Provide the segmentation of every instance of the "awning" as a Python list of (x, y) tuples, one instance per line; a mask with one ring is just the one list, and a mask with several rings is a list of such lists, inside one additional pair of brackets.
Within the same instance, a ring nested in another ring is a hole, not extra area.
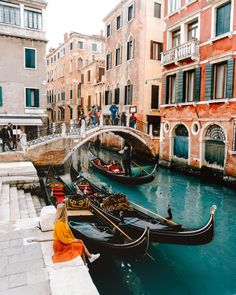
[(43, 124), (41, 119), (39, 118), (20, 118), (4, 117), (5, 118), (0, 117), (0, 125), (7, 125), (8, 123), (12, 123), (13, 126), (17, 125), (18, 126), (42, 126)]

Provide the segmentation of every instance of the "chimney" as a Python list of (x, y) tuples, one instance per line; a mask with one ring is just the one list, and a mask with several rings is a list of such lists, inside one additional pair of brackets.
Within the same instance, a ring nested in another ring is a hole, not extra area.
[(64, 43), (68, 38), (68, 33), (64, 33)]

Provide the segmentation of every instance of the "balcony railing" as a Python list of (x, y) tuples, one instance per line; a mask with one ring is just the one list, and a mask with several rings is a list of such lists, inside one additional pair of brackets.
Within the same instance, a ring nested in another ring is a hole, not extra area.
[(173, 63), (178, 62), (178, 61), (190, 58), (193, 60), (198, 60), (199, 56), (199, 41), (197, 40), (192, 40), (188, 42), (180, 45), (167, 51), (162, 53), (162, 63), (164, 66)]

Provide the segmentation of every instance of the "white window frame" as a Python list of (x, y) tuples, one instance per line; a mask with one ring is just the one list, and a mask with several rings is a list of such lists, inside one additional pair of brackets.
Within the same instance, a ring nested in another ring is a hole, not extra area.
[[(112, 34), (112, 27), (111, 23), (112, 22), (106, 24), (106, 38), (110, 38)], [(108, 31), (107, 28), (108, 30), (108, 26), (110, 26), (110, 35), (109, 36), (107, 35)]]
[[(228, 1), (230, 0), (222, 0), (213, 5), (212, 8), (211, 26), (211, 39), (215, 39), (213, 38), (219, 39), (223, 38), (228, 35), (232, 34), (233, 30), (234, 12), (234, 0)], [(231, 6), (230, 23), (230, 31), (224, 34), (217, 36), (216, 35), (216, 16), (217, 8), (222, 5), (227, 3), (230, 2), (231, 2)]]
[(28, 86), (24, 87), (24, 108), (27, 109), (39, 110), (40, 108), (40, 95), (39, 98), (39, 107), (32, 107), (32, 106), (30, 107), (26, 106), (26, 89), (32, 89), (39, 90), (39, 95), (40, 93), (40, 88), (31, 86)]
[[(116, 18), (116, 30), (118, 31), (122, 28), (123, 24), (123, 14), (121, 13), (117, 15)], [(119, 16), (120, 18), (120, 28), (117, 28), (117, 20)]]
[[(79, 50), (84, 50), (84, 41), (79, 40), (77, 44)], [(80, 48), (79, 44), (82, 43), (82, 48)]]
[[(135, 39), (133, 35), (130, 35), (126, 43), (126, 61), (128, 62), (134, 59), (135, 42)], [(128, 52), (127, 48), (128, 44), (132, 39), (132, 49), (131, 53), (130, 57), (131, 55), (130, 59), (127, 59), (127, 50)]]
[[(39, 9), (37, 9), (30, 7), (24, 6), (24, 8), (23, 21), (22, 19), (24, 26), (24, 28), (32, 30), (38, 30), (42, 31), (44, 27), (43, 18), (43, 11)], [(37, 14), (41, 14), (41, 28), (31, 28), (25, 25), (25, 11), (39, 13)]]
[[(37, 65), (38, 67), (37, 63), (37, 59), (38, 53), (37, 55), (37, 50), (36, 48), (28, 47), (24, 47), (23, 50), (24, 67), (25, 70), (37, 70)], [(29, 68), (25, 67), (26, 58), (25, 53), (25, 49), (31, 49), (35, 51), (35, 68)]]
[[(115, 65), (116, 67), (120, 66), (122, 63), (122, 47), (120, 42), (119, 41), (115, 49)], [(119, 63), (116, 65), (116, 57), (117, 51), (116, 50), (119, 49), (120, 49), (120, 56)]]
[[(176, 12), (181, 8), (181, 0), (168, 0), (168, 15), (174, 14)], [(169, 4), (173, 1), (177, 1), (178, 2), (178, 6), (175, 10), (171, 11), (170, 9), (171, 5)]]
[[(134, 19), (135, 15), (135, 1), (131, 2), (127, 7), (127, 22), (129, 23)], [(132, 5), (133, 6), (133, 10), (132, 17), (129, 21), (128, 16), (129, 9)]]
[[(91, 46), (91, 51), (96, 52), (98, 52), (98, 44), (96, 43), (92, 43)], [(96, 50), (93, 50), (93, 45), (97, 46), (96, 47)]]

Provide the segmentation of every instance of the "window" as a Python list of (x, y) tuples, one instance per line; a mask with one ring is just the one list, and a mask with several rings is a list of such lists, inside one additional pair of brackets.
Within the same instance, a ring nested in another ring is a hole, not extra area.
[(26, 107), (39, 107), (39, 90), (37, 89), (26, 88)]
[(175, 103), (176, 101), (176, 74), (174, 75), (168, 76), (167, 79), (167, 86), (166, 84), (167, 90), (167, 99), (166, 103), (168, 104), (169, 103)]
[(154, 17), (159, 18), (161, 18), (161, 4), (159, 3), (154, 2)]
[(97, 44), (96, 43), (92, 43), (92, 51), (97, 51)]
[(230, 24), (231, 6), (231, 2), (227, 2), (229, 3), (226, 3), (216, 9), (216, 36), (226, 33), (230, 31)]
[(127, 16), (128, 22), (132, 20), (134, 17), (134, 4), (131, 4), (128, 8), (128, 18)]
[(74, 119), (73, 118), (73, 110), (70, 106), (69, 108), (70, 120)]
[(180, 35), (181, 37), (180, 33), (180, 29), (177, 30), (173, 32), (172, 33), (172, 48), (174, 48), (180, 45)]
[(161, 58), (161, 53), (163, 50), (163, 43), (159, 43), (154, 41), (151, 41), (151, 47), (150, 58), (153, 60), (159, 60), (160, 62)]
[(71, 42), (70, 45), (70, 50), (73, 50), (73, 42)]
[(116, 22), (116, 29), (119, 30), (121, 28), (122, 24), (122, 17), (120, 14), (118, 17), (117, 15)]
[(112, 92), (109, 87), (108, 85), (106, 92), (105, 90), (105, 105), (109, 105), (112, 104)]
[(102, 81), (102, 77), (103, 77), (105, 73), (105, 69), (100, 67), (99, 68), (99, 73), (98, 82), (101, 82)]
[(77, 63), (77, 68), (79, 72), (83, 67), (83, 60), (80, 56), (80, 58), (78, 58)]
[(132, 98), (133, 86), (130, 81), (128, 81), (126, 86), (125, 87), (125, 105), (132, 105)]
[(59, 60), (60, 58), (60, 52), (58, 52), (57, 57)]
[(84, 45), (82, 41), (78, 41), (78, 48), (82, 50)]
[(106, 37), (108, 38), (111, 34), (111, 24), (108, 24), (106, 27)]
[(133, 37), (130, 37), (129, 41), (127, 43), (127, 60), (133, 59), (134, 57), (134, 41)]
[(198, 21), (196, 21), (194, 22), (189, 24), (188, 27), (188, 41), (195, 39), (199, 38), (198, 37)]
[(184, 78), (185, 84), (185, 94), (184, 92), (185, 100), (186, 102), (190, 102), (194, 101), (195, 85), (195, 70), (190, 70), (192, 71), (186, 71), (185, 74), (185, 80)]
[(35, 69), (36, 67), (36, 51), (35, 49), (25, 48), (25, 68)]
[(24, 11), (24, 23), (25, 27), (35, 29), (42, 29), (42, 14), (41, 12), (37, 12), (26, 9)]
[(85, 83), (84, 82), (84, 74), (81, 74), (81, 84)]
[(111, 52), (107, 54), (106, 57), (106, 70), (108, 70), (112, 68), (112, 53)]
[(169, 13), (171, 13), (175, 11), (180, 8), (180, 1), (178, 0), (170, 0), (168, 1), (169, 9)]
[(155, 85), (152, 85), (151, 103), (151, 109), (158, 109), (159, 107), (159, 86)]
[(120, 90), (119, 85), (118, 83), (115, 89), (115, 104), (119, 105), (120, 97)]
[(55, 62), (57, 57), (56, 56), (55, 54), (54, 56), (54, 62)]
[(0, 108), (3, 104), (2, 97), (2, 87), (0, 85)]
[(116, 49), (116, 53), (115, 64), (117, 66), (121, 64), (122, 63), (121, 54), (121, 48), (120, 43)]
[(227, 63), (225, 62), (223, 63), (221, 63), (214, 65), (214, 79), (213, 94), (213, 98), (216, 99), (226, 98), (226, 81)]
[(73, 69), (73, 60), (70, 60), (69, 69), (70, 74), (71, 73)]
[(74, 90), (70, 89), (70, 98), (72, 101), (73, 97), (73, 91)]
[(91, 71), (89, 69), (87, 73), (87, 79), (89, 83), (91, 79)]
[(65, 89), (61, 89), (61, 100), (63, 100), (64, 102), (65, 98)]
[(4, 4), (0, 4), (0, 23), (5, 23), (7, 24), (20, 26), (20, 11), (19, 6), (14, 7), (5, 5)]

